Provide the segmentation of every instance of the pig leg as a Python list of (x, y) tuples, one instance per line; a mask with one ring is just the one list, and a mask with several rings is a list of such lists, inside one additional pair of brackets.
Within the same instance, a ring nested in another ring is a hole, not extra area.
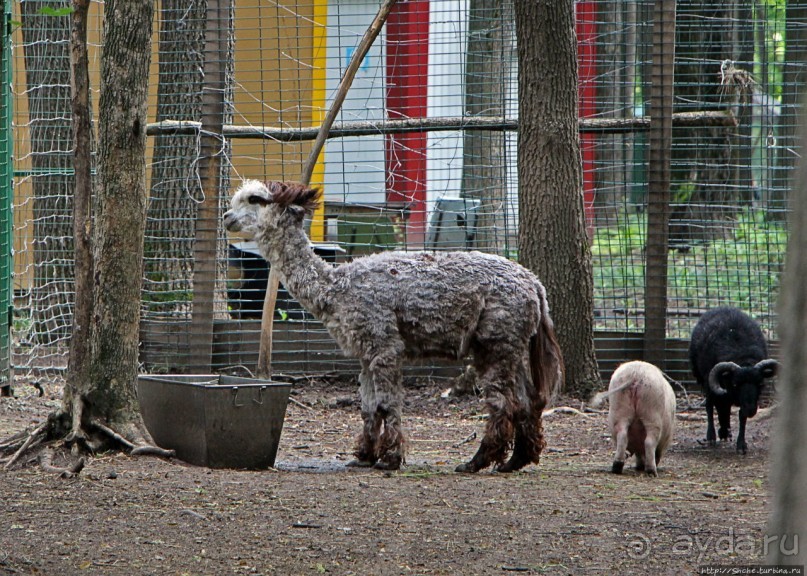
[(656, 462), (656, 451), (659, 435), (659, 431), (649, 427), (644, 442), (644, 470), (648, 475), (658, 477)]
[(621, 474), (624, 467), (626, 456), (626, 452), (628, 441), (628, 426), (626, 422), (619, 422), (614, 425), (613, 437), (616, 445), (616, 449), (614, 459), (612, 466), (612, 472), (616, 474)]

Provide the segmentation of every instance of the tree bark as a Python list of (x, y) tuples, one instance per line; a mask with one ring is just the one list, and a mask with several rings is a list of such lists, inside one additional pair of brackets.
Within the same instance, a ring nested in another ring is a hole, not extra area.
[[(465, 85), (465, 116), (474, 117), (506, 116), (505, 106), (510, 76), (510, 64), (514, 47), (513, 15), (512, 0), (471, 0), (469, 8)], [(462, 193), (464, 197), (480, 199), (477, 223), (476, 243), (479, 249), (487, 252), (503, 254), (506, 243), (505, 209), (507, 192), (506, 139), (505, 132), (465, 130), (463, 141), (463, 162)]]
[(577, 78), (577, 58), (573, 0), (515, 0), (515, 8), (519, 71), (519, 112), (520, 126), (518, 144), (519, 186), (519, 255), (522, 262), (536, 273), (545, 285), (566, 364), (567, 391), (582, 397), (591, 393), (600, 383), (594, 348), (593, 331), (593, 283), (591, 255), (586, 234), (582, 189), (582, 168), (578, 135)]
[[(193, 239), (198, 205), (203, 196), (196, 163), (200, 153), (198, 135), (183, 135), (167, 133), (154, 137), (154, 158), (146, 224), (144, 303), (146, 314), (172, 313), (184, 309), (188, 312), (193, 268)], [(202, 0), (166, 0), (162, 4), (159, 38), (159, 76), (157, 108), (157, 120), (198, 121), (201, 116), (201, 102), (205, 40), (206, 2)]]
[(796, 128), (799, 123), (800, 111), (804, 98), (804, 86), (807, 81), (807, 28), (803, 24), (807, 19), (807, 6), (788, 1), (786, 8), (786, 22), (791, 24), (787, 31), (783, 75), (783, 84), (781, 112), (778, 119), (778, 140), (776, 144), (775, 173), (772, 189), (766, 201), (769, 219), (784, 220), (788, 207), (788, 200), (792, 182), (792, 176), (798, 159), (797, 144), (799, 135)]
[[(740, 176), (748, 178), (749, 174), (740, 175), (736, 169), (738, 140), (736, 129), (706, 128), (695, 130), (675, 130), (673, 134), (674, 146), (672, 154), (672, 201), (670, 221), (670, 244), (685, 245), (724, 236), (744, 196), (737, 192), (741, 187), (748, 191), (752, 183), (737, 181)], [(738, 103), (722, 83), (721, 63), (732, 62), (748, 52), (748, 47), (741, 48), (735, 42), (748, 41), (748, 24), (735, 18), (734, 0), (687, 0), (679, 3), (676, 30), (676, 48), (678, 55), (675, 66), (675, 112), (698, 110), (724, 110)], [(750, 146), (750, 140), (742, 143)]]
[(145, 173), (145, 135), (148, 73), (151, 55), (153, 0), (108, 0), (105, 5), (104, 36), (105, 40), (101, 64), (101, 90), (98, 127), (99, 137), (97, 208), (93, 241), (95, 269), (93, 280), (93, 312), (91, 328), (91, 358), (86, 381), (76, 384), (75, 396), (81, 398), (84, 422), (99, 419), (128, 439), (138, 442), (148, 435), (142, 424), (135, 392), (137, 379), (141, 281), (143, 273), (143, 246), (146, 194)]
[[(807, 339), (807, 293), (804, 289), (804, 279), (807, 274), (807, 252), (803, 249), (807, 242), (807, 162), (802, 158), (798, 179), (792, 191), (792, 211), (790, 215), (788, 247), (779, 308), (782, 367), (779, 376), (779, 413), (777, 419), (771, 469), (771, 485), (772, 509), (766, 536), (768, 560), (771, 565), (807, 565), (807, 547), (803, 540), (807, 534), (807, 452), (803, 449), (807, 442), (807, 418), (803, 417), (807, 409), (807, 349), (804, 344)], [(801, 150), (807, 143), (807, 138), (803, 138)]]
[[(87, 46), (87, 21), (89, 0), (74, 0), (71, 33), (71, 81), (75, 179), (75, 191), (73, 205), (73, 225), (75, 284), (76, 293), (66, 381), (63, 397), (63, 412), (70, 414), (76, 401), (74, 392), (86, 378), (90, 358), (89, 351), (93, 301), (92, 295), (93, 262), (92, 257), (92, 136), (90, 106), (89, 72)], [(77, 431), (80, 427), (80, 422), (76, 421), (71, 427)]]

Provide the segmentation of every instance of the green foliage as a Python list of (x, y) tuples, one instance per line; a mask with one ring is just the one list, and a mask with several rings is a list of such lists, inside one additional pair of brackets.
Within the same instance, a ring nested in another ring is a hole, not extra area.
[(39, 9), (36, 13), (46, 16), (60, 17), (65, 16), (72, 14), (75, 10), (71, 7), (67, 7), (55, 8), (46, 6)]
[[(668, 291), (670, 308), (701, 310), (721, 304), (735, 305), (757, 315), (767, 315), (775, 308), (788, 235), (782, 223), (766, 221), (763, 211), (747, 209), (740, 212), (735, 223), (727, 223), (730, 228), (725, 238), (694, 246), (685, 252), (670, 251), (668, 262)], [(644, 308), (646, 218), (642, 213), (620, 217), (617, 226), (598, 229), (594, 235), (592, 249), (595, 295), (595, 306), (601, 319), (615, 316), (626, 319), (619, 322), (619, 328), (640, 329), (635, 319)], [(600, 320), (600, 328), (616, 327), (611, 323)]]

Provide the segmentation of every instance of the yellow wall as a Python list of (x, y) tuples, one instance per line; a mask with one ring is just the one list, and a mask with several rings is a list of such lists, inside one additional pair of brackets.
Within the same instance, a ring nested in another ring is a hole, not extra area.
[[(312, 114), (312, 101), (319, 106), (324, 105), (324, 70), (313, 65), (315, 57), (324, 58), (324, 26), (315, 26), (313, 22), (324, 23), (325, 2), (293, 7), (235, 1), (235, 65), (234, 124), (282, 126), (293, 128), (306, 127), (319, 122), (321, 113)], [(23, 174), (30, 168), (27, 100), (23, 48), (21, 31), (14, 33), (13, 75), (14, 113), (15, 201), (15, 290), (30, 285), (32, 258), (31, 243), (33, 239), (31, 191), (30, 181)], [(279, 143), (266, 140), (232, 140), (233, 186), (242, 178), (279, 179), (297, 179), (312, 143)], [(100, 41), (103, 19), (101, 4), (93, 2), (90, 9), (88, 31), (93, 109), (97, 114), (99, 93)], [(155, 120), (156, 106), (158, 57), (157, 50), (158, 24), (155, 20), (149, 92), (149, 123)], [(314, 42), (323, 47), (319, 57), (313, 50)], [(20, 21), (19, 5), (15, 3), (14, 19)], [(315, 173), (312, 183), (322, 182)]]

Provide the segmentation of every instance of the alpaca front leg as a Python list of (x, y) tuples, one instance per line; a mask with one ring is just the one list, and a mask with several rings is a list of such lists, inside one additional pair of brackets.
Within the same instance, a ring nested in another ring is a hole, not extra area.
[(361, 411), (363, 422), (363, 429), (357, 440), (354, 452), (355, 459), (348, 463), (348, 467), (371, 467), (378, 461), (378, 447), (383, 419), (382, 415), (378, 413), (375, 395), (375, 388), (370, 374), (369, 363), (362, 361), (362, 370), (359, 376), (361, 405)]
[(384, 425), (384, 430), (381, 436), (378, 448), (378, 460), (374, 465), (375, 468), (385, 470), (398, 470), (405, 461), (404, 454), (404, 437), (401, 425), (401, 417), (400, 404), (390, 404), (385, 407), (379, 406), (378, 414), (383, 417)]
[(347, 464), (348, 467), (357, 467), (364, 468), (371, 467), (376, 464), (378, 458), (377, 454), (383, 420), (382, 415), (375, 411), (368, 411), (362, 410), (363, 428), (361, 435), (358, 437), (354, 451), (354, 459)]
[(389, 352), (375, 357), (370, 364), (370, 373), (374, 385), (376, 406), (375, 411), (376, 415), (383, 420), (384, 427), (378, 442), (376, 452), (377, 460), (374, 465), (375, 468), (387, 470), (398, 470), (404, 462), (404, 437), (401, 425), (402, 387), (402, 376), (399, 355), (393, 352)]

